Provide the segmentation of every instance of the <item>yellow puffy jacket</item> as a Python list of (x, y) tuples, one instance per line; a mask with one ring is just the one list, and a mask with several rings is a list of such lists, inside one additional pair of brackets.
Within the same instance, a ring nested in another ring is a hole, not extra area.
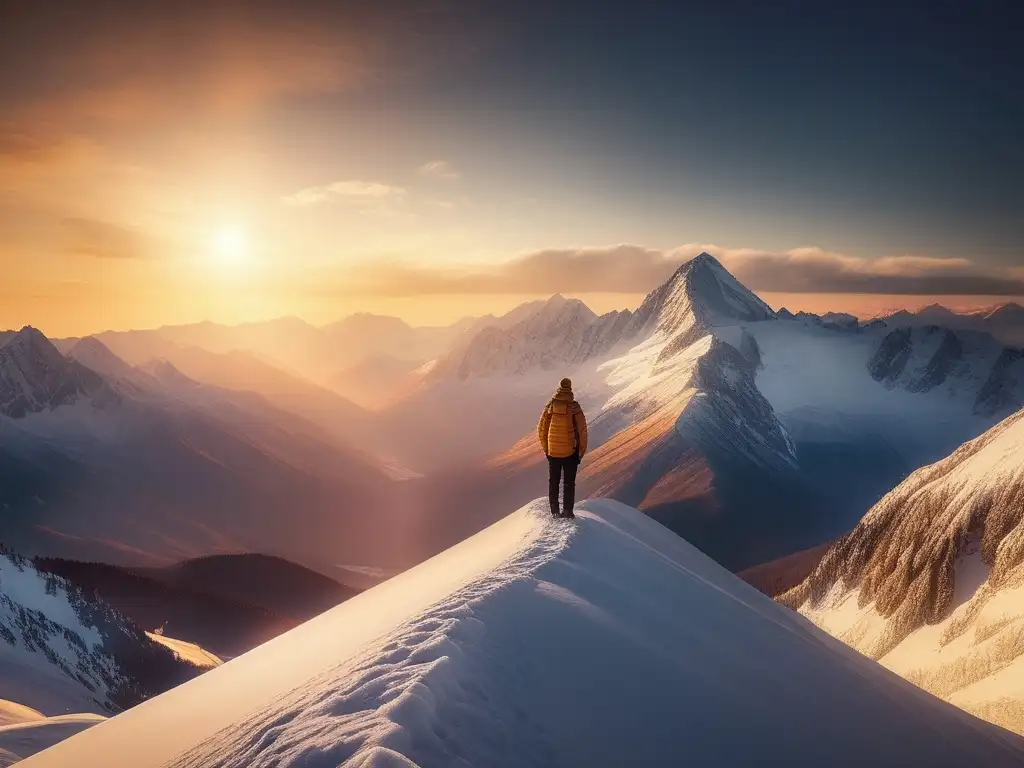
[(586, 454), (588, 437), (586, 419), (582, 409), (575, 400), (571, 389), (559, 388), (542, 412), (537, 430), (539, 442), (545, 454), (557, 458), (571, 457), (578, 447), (578, 454), (581, 459)]

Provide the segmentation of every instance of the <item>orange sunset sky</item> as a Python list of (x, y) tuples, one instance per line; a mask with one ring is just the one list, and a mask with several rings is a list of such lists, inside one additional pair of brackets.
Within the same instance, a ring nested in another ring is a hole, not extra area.
[[(871, 315), (938, 302), (969, 310), (1024, 295), (1024, 271), (1017, 265), (1019, 224), (1001, 193), (1021, 180), (1003, 156), (977, 154), (962, 168), (912, 130), (930, 116), (931, 105), (875, 95), (853, 81), (842, 104), (805, 82), (776, 113), (754, 98), (764, 87), (749, 68), (698, 69), (679, 59), (659, 69), (632, 54), (658, 41), (594, 24), (585, 44), (570, 36), (573, 18), (485, 15), (475, 4), (308, 4), (301, 14), (275, 3), (183, 5), (143, 11), (139, 3), (69, 3), (14, 11), (0, 33), (5, 78), (0, 83), (0, 327), (34, 325), (54, 336), (209, 320), (230, 323), (292, 315), (323, 324), (357, 311), (396, 314), (415, 324), (445, 323), (470, 314), (505, 311), (520, 302), (558, 292), (584, 299), (597, 311), (634, 306), (683, 260), (706, 249), (775, 307)], [(866, 132), (841, 111), (853, 106), (885, 113), (891, 133)], [(705, 22), (723, 59), (749, 49), (709, 15)], [(804, 107), (820, 115), (813, 127), (804, 118)]]

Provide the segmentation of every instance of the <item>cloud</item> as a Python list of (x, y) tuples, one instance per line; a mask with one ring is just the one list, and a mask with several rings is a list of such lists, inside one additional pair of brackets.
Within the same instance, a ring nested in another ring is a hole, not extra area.
[(157, 244), (148, 237), (134, 230), (126, 229), (110, 223), (92, 219), (80, 218), (66, 218), (61, 222), (66, 238), (66, 251), (73, 254), (106, 259), (141, 259), (154, 257), (158, 250)]
[(283, 198), (284, 203), (292, 206), (301, 207), (332, 201), (364, 204), (378, 202), (391, 201), (403, 198), (406, 194), (406, 189), (382, 183), (351, 180), (334, 182), (329, 184), (305, 188)]
[(708, 244), (689, 244), (666, 251), (625, 244), (613, 246), (539, 250), (490, 267), (462, 266), (438, 268), (391, 262), (375, 262), (350, 273), (346, 290), (396, 297), (420, 295), (457, 294), (646, 293), (665, 281), (678, 266), (702, 251), (712, 253), (743, 283), (755, 291), (801, 293), (853, 293), (935, 295), (1024, 295), (1024, 275), (1020, 270), (983, 267), (968, 259), (895, 256), (876, 259), (859, 258), (815, 248), (802, 248), (778, 253), (752, 249), (728, 249)]
[(428, 294), (603, 292), (644, 293), (668, 277), (677, 265), (659, 251), (631, 245), (621, 245), (607, 248), (550, 249), (534, 252), (489, 268), (467, 267), (434, 268), (403, 263), (373, 262), (352, 273), (350, 282), (358, 291), (387, 296), (408, 296)]
[[(814, 248), (803, 248), (779, 253), (740, 249), (735, 250), (715, 249), (723, 264), (740, 280), (755, 290), (784, 292), (928, 295), (1024, 295), (1024, 281), (1019, 273), (1012, 269), (985, 267), (965, 258), (937, 258), (907, 255), (870, 259), (849, 256)], [(679, 256), (693, 253), (691, 248), (682, 250)]]
[(417, 171), (420, 175), (432, 178), (444, 180), (451, 180), (458, 179), (460, 175), (453, 165), (447, 161), (443, 160), (433, 160), (422, 165)]

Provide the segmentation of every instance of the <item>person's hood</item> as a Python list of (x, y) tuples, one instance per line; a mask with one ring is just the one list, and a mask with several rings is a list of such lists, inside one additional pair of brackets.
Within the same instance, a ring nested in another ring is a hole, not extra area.
[(554, 400), (570, 402), (574, 400), (574, 395), (572, 389), (559, 387), (556, 391), (553, 397)]
[(551, 405), (551, 412), (557, 414), (564, 414), (568, 412), (569, 405), (574, 399), (573, 390), (559, 387), (552, 398)]

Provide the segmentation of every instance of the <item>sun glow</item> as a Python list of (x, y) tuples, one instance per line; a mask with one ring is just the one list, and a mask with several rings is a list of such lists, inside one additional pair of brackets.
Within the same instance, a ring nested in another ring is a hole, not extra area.
[(238, 227), (229, 226), (219, 229), (214, 235), (212, 241), (212, 254), (218, 263), (227, 266), (238, 266), (245, 262), (248, 254), (247, 242), (244, 231)]

